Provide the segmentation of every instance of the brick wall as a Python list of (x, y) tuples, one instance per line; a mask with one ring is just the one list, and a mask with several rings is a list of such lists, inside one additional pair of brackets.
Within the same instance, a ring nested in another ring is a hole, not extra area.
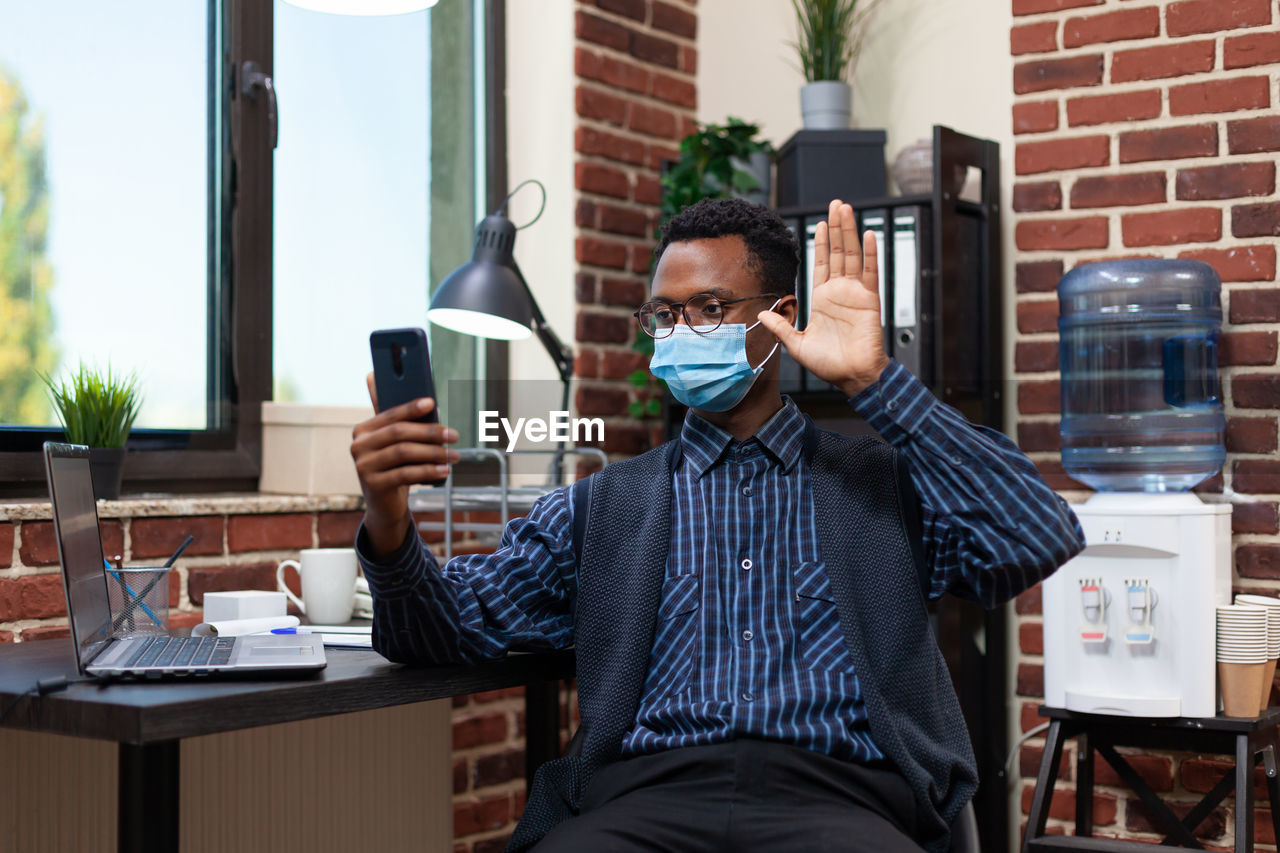
[[(362, 513), (354, 510), (330, 511), (308, 510), (265, 514), (254, 512), (182, 516), (104, 517), (100, 522), (104, 554), (113, 560), (119, 554), (127, 565), (162, 564), (188, 534), (196, 537), (169, 575), (170, 621), (174, 627), (188, 627), (199, 622), (204, 592), (234, 589), (274, 589), (276, 564), (305, 547), (350, 547)], [(17, 642), (70, 636), (52, 520), (36, 519), (0, 521), (0, 642)], [(297, 573), (289, 569), (289, 579), (297, 592)]]
[[(1060, 466), (1056, 285), (1064, 272), (1085, 261), (1121, 257), (1191, 257), (1213, 264), (1223, 280), (1225, 324), (1220, 353), (1228, 425), (1226, 469), (1199, 489), (1211, 501), (1228, 486), (1241, 496), (1233, 511), (1235, 586), (1280, 589), (1280, 539), (1277, 526), (1280, 462), (1276, 459), (1280, 377), (1277, 367), (1280, 291), (1276, 283), (1276, 240), (1280, 232), (1280, 199), (1276, 195), (1275, 152), (1280, 149), (1277, 82), (1280, 77), (1280, 11), (1272, 0), (1012, 0), (1014, 73), (1016, 310), (1017, 438), (1054, 486), (1079, 499), (1086, 495)], [(1195, 800), (1215, 783), (1227, 765), (1215, 758), (1176, 753), (1140, 756), (1138, 768), (1159, 791), (1176, 800)], [(1043, 694), (1039, 589), (1017, 601), (1019, 659), (1017, 683), (1024, 732), (1039, 722), (1035, 709)], [(1099, 759), (1095, 821), (1099, 835), (1154, 838), (1140, 805)], [(1222, 806), (1198, 830), (1218, 848), (1231, 845), (1230, 809)], [(1041, 741), (1034, 740), (1022, 750), (1022, 810), (1027, 812)], [(1068, 828), (1074, 807), (1068, 783), (1066, 796), (1055, 798), (1051, 826)], [(1258, 841), (1274, 845), (1262, 788)], [(1072, 760), (1064, 755), (1064, 769), (1070, 779)]]
[(640, 421), (627, 416), (628, 404), (637, 394), (624, 378), (647, 365), (647, 357), (630, 348), (639, 330), (631, 314), (647, 298), (648, 278), (660, 201), (659, 177), (662, 161), (677, 157), (679, 140), (694, 129), (697, 18), (693, 0), (578, 0), (575, 12), (575, 128), (577, 351), (575, 370), (580, 382), (575, 403), (580, 415), (604, 417), (606, 423), (604, 448), (608, 453), (637, 454), (662, 440), (655, 419)]

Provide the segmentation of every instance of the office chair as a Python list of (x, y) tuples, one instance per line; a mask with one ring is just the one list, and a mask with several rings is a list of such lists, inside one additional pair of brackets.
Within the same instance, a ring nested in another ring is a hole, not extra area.
[(972, 801), (968, 801), (957, 816), (951, 827), (951, 853), (981, 853), (981, 848), (975, 811)]

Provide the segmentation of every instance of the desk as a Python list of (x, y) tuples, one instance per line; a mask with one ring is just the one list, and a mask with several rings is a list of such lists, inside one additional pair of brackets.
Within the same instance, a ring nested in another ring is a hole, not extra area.
[[(1154, 719), (1083, 713), (1041, 705), (1040, 713), (1051, 720), (1031, 805), (1023, 848), (1024, 853), (1058, 850), (1123, 851), (1150, 851), (1149, 843), (1092, 838), (1094, 751), (1099, 753), (1143, 802), (1158, 830), (1166, 835), (1165, 844), (1203, 849), (1192, 832), (1226, 796), (1235, 791), (1235, 850), (1239, 853), (1252, 853), (1254, 842), (1254, 767), (1260, 756), (1264, 761), (1274, 831), (1280, 838), (1280, 779), (1276, 778), (1277, 726), (1280, 722), (1280, 707), (1271, 707), (1255, 718), (1214, 717)], [(1229, 773), (1181, 820), (1162, 802), (1115, 746), (1184, 750), (1235, 756), (1235, 773)], [(1077, 738), (1076, 775), (1076, 836), (1049, 836), (1044, 832), (1065, 738)]]
[[(145, 683), (123, 682), (103, 686), (90, 682), (72, 684), (65, 692), (21, 699), (0, 726), (118, 742), (119, 746), (118, 850), (164, 853), (178, 849), (179, 742), (182, 738), (405, 704), (521, 685), (526, 685), (527, 778), (540, 763), (560, 753), (557, 681), (574, 676), (573, 650), (542, 654), (512, 655), (502, 660), (471, 666), (411, 668), (393, 664), (370, 650), (326, 649), (328, 667), (314, 676), (274, 680), (220, 680), (204, 678)], [(41, 679), (76, 673), (73, 651), (68, 640), (50, 640), (0, 646), (0, 708)]]

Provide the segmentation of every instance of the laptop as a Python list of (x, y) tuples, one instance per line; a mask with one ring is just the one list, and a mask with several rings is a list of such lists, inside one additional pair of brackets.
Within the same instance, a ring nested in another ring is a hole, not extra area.
[(319, 670), (327, 665), (321, 635), (263, 635), (232, 638), (216, 637), (181, 637), (164, 634), (115, 635), (89, 464), (89, 450), (86, 446), (45, 442), (44, 453), (58, 551), (62, 567), (71, 633), (80, 673), (95, 676), (162, 676), (281, 673)]

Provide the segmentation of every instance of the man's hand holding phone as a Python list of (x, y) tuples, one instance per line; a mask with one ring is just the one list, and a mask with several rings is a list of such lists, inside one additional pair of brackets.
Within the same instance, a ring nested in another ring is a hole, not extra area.
[[(443, 425), (419, 420), (436, 409), (434, 399), (427, 397), (410, 401), (377, 414), (354, 428), (351, 452), (365, 499), (365, 527), (376, 557), (393, 553), (403, 542), (412, 522), (408, 506), (409, 487), (417, 483), (438, 481), (448, 476), (451, 462), (458, 461), (458, 452), (444, 446), (458, 439), (457, 431)], [(371, 399), (377, 411), (377, 398), (373, 373), (367, 379)]]
[[(375, 331), (370, 339), (375, 371), (367, 375), (367, 386), (376, 415), (354, 427), (351, 453), (365, 499), (365, 528), (376, 557), (393, 553), (404, 540), (413, 521), (407, 504), (410, 485), (442, 482), (449, 474), (449, 463), (456, 461), (460, 454), (444, 446), (457, 440), (457, 431), (439, 424), (426, 339), (421, 329), (396, 329)], [(386, 411), (379, 411), (379, 390), (385, 392)]]

